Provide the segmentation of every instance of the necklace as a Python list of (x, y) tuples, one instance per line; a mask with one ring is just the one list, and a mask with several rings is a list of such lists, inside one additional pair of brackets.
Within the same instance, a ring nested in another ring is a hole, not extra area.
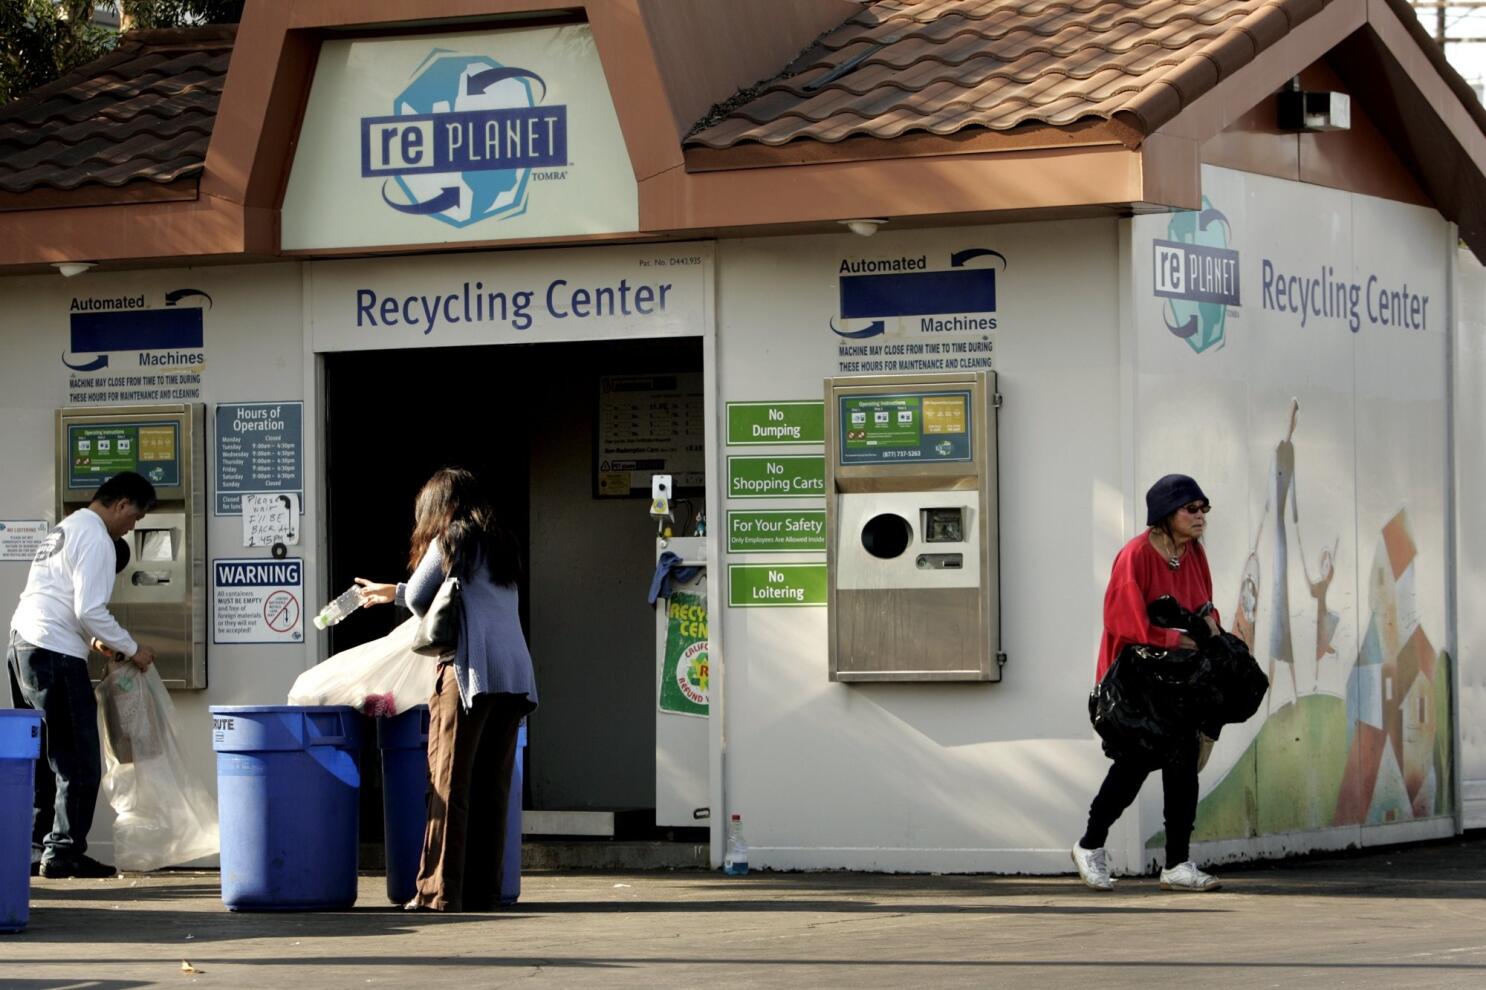
[[(1173, 551), (1169, 554), (1165, 555), (1165, 561), (1170, 569), (1175, 570), (1181, 566), (1181, 551), (1173, 544)], [(1164, 552), (1158, 547), (1158, 552)]]

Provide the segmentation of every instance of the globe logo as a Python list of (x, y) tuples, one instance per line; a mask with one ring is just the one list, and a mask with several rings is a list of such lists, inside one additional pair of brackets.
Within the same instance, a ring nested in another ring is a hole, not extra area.
[(459, 229), (490, 218), (506, 219), (525, 214), (532, 169), (567, 165), (566, 106), (543, 106), (548, 91), (545, 81), (531, 70), (505, 65), (490, 57), (434, 49), (417, 68), (409, 85), (394, 98), (391, 116), (362, 118), (362, 175), (382, 178), (381, 197), (388, 206), (402, 213), (428, 216)]
[(1185, 211), (1173, 214), (1168, 224), (1166, 240), (1155, 240), (1155, 293), (1166, 300), (1163, 316), (1167, 331), (1183, 340), (1198, 354), (1223, 343), (1229, 307), (1240, 305), (1238, 252), (1229, 247), (1233, 234), (1228, 220), (1204, 195), (1201, 211)]

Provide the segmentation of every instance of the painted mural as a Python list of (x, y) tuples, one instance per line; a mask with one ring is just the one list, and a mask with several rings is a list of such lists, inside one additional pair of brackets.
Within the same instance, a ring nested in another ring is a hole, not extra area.
[[(1450, 814), (1453, 808), (1450, 727), (1450, 657), (1434, 647), (1415, 596), (1416, 547), (1406, 509), (1401, 508), (1379, 529), (1367, 581), (1367, 607), (1360, 646), (1344, 665), (1332, 643), (1343, 616), (1327, 606), (1326, 593), (1334, 577), (1339, 533), (1311, 557), (1307, 554), (1297, 497), (1294, 434), (1299, 420), (1299, 401), (1292, 399), (1285, 436), (1277, 443), (1267, 480), (1267, 499), (1239, 577), (1239, 594), (1230, 625), (1268, 668), (1271, 688), (1257, 733), (1239, 758), (1223, 772), (1200, 803), (1193, 841), (1242, 838), (1339, 826), (1375, 825)], [(1289, 569), (1297, 564), (1313, 601), (1292, 612), (1288, 599)], [(1264, 610), (1270, 610), (1267, 642), (1256, 643), (1256, 630)], [(1164, 832), (1157, 832), (1146, 844), (1151, 850), (1164, 845)], [(1301, 664), (1314, 666), (1304, 679), (1296, 675)], [(1298, 613), (1306, 618), (1303, 628), (1293, 620)]]
[[(1189, 465), (1218, 506), (1206, 538), (1224, 624), (1248, 643), (1271, 682), (1266, 702), (1248, 723), (1227, 727), (1204, 772), (1194, 841), (1240, 840), (1342, 829), (1328, 839), (1282, 840), (1282, 848), (1306, 849), (1357, 842), (1356, 829), (1446, 818), (1454, 813), (1452, 658), (1445, 651), (1443, 460), (1445, 334), (1436, 308), (1446, 289), (1429, 260), (1439, 220), (1399, 204), (1205, 167), (1203, 216), (1222, 204), (1227, 252), (1172, 243), (1170, 219), (1147, 222), (1152, 269), (1146, 312), (1211, 288), (1191, 273), (1231, 269), (1240, 285), (1227, 296), (1227, 328), (1221, 348), (1173, 347), (1171, 320), (1143, 322), (1143, 397), (1155, 409), (1143, 429), (1143, 471), (1151, 477)], [(1157, 801), (1145, 804), (1145, 849), (1154, 857), (1165, 842)], [(1384, 227), (1401, 231), (1396, 244), (1358, 237), (1360, 231)], [(1205, 425), (1195, 442), (1181, 432), (1196, 421)]]

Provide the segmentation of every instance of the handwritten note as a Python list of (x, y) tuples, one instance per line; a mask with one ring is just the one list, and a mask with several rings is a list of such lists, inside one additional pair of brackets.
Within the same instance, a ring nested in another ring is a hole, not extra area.
[(298, 493), (243, 493), (242, 498), (243, 546), (248, 547), (267, 547), (279, 543), (290, 545), (299, 545), (300, 509)]

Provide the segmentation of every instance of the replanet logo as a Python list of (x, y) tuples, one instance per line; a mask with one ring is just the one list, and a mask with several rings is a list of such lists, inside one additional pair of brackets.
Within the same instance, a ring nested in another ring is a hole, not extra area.
[(1154, 261), (1154, 294), (1166, 300), (1163, 316), (1167, 330), (1185, 341), (1198, 354), (1223, 343), (1228, 309), (1240, 305), (1240, 268), (1238, 251), (1231, 249), (1232, 233), (1228, 219), (1204, 196), (1201, 211), (1185, 211), (1174, 214), (1168, 224), (1167, 239), (1153, 241)]
[(514, 217), (526, 212), (529, 183), (534, 176), (548, 181), (565, 179), (568, 160), (567, 106), (542, 104), (548, 88), (541, 76), (527, 69), (502, 65), (493, 58), (434, 49), (415, 70), (408, 86), (395, 98), (392, 115), (361, 118), (361, 176), (383, 179), (382, 198), (389, 207), (402, 213), (429, 216), (455, 227), (465, 227), (485, 219)]

